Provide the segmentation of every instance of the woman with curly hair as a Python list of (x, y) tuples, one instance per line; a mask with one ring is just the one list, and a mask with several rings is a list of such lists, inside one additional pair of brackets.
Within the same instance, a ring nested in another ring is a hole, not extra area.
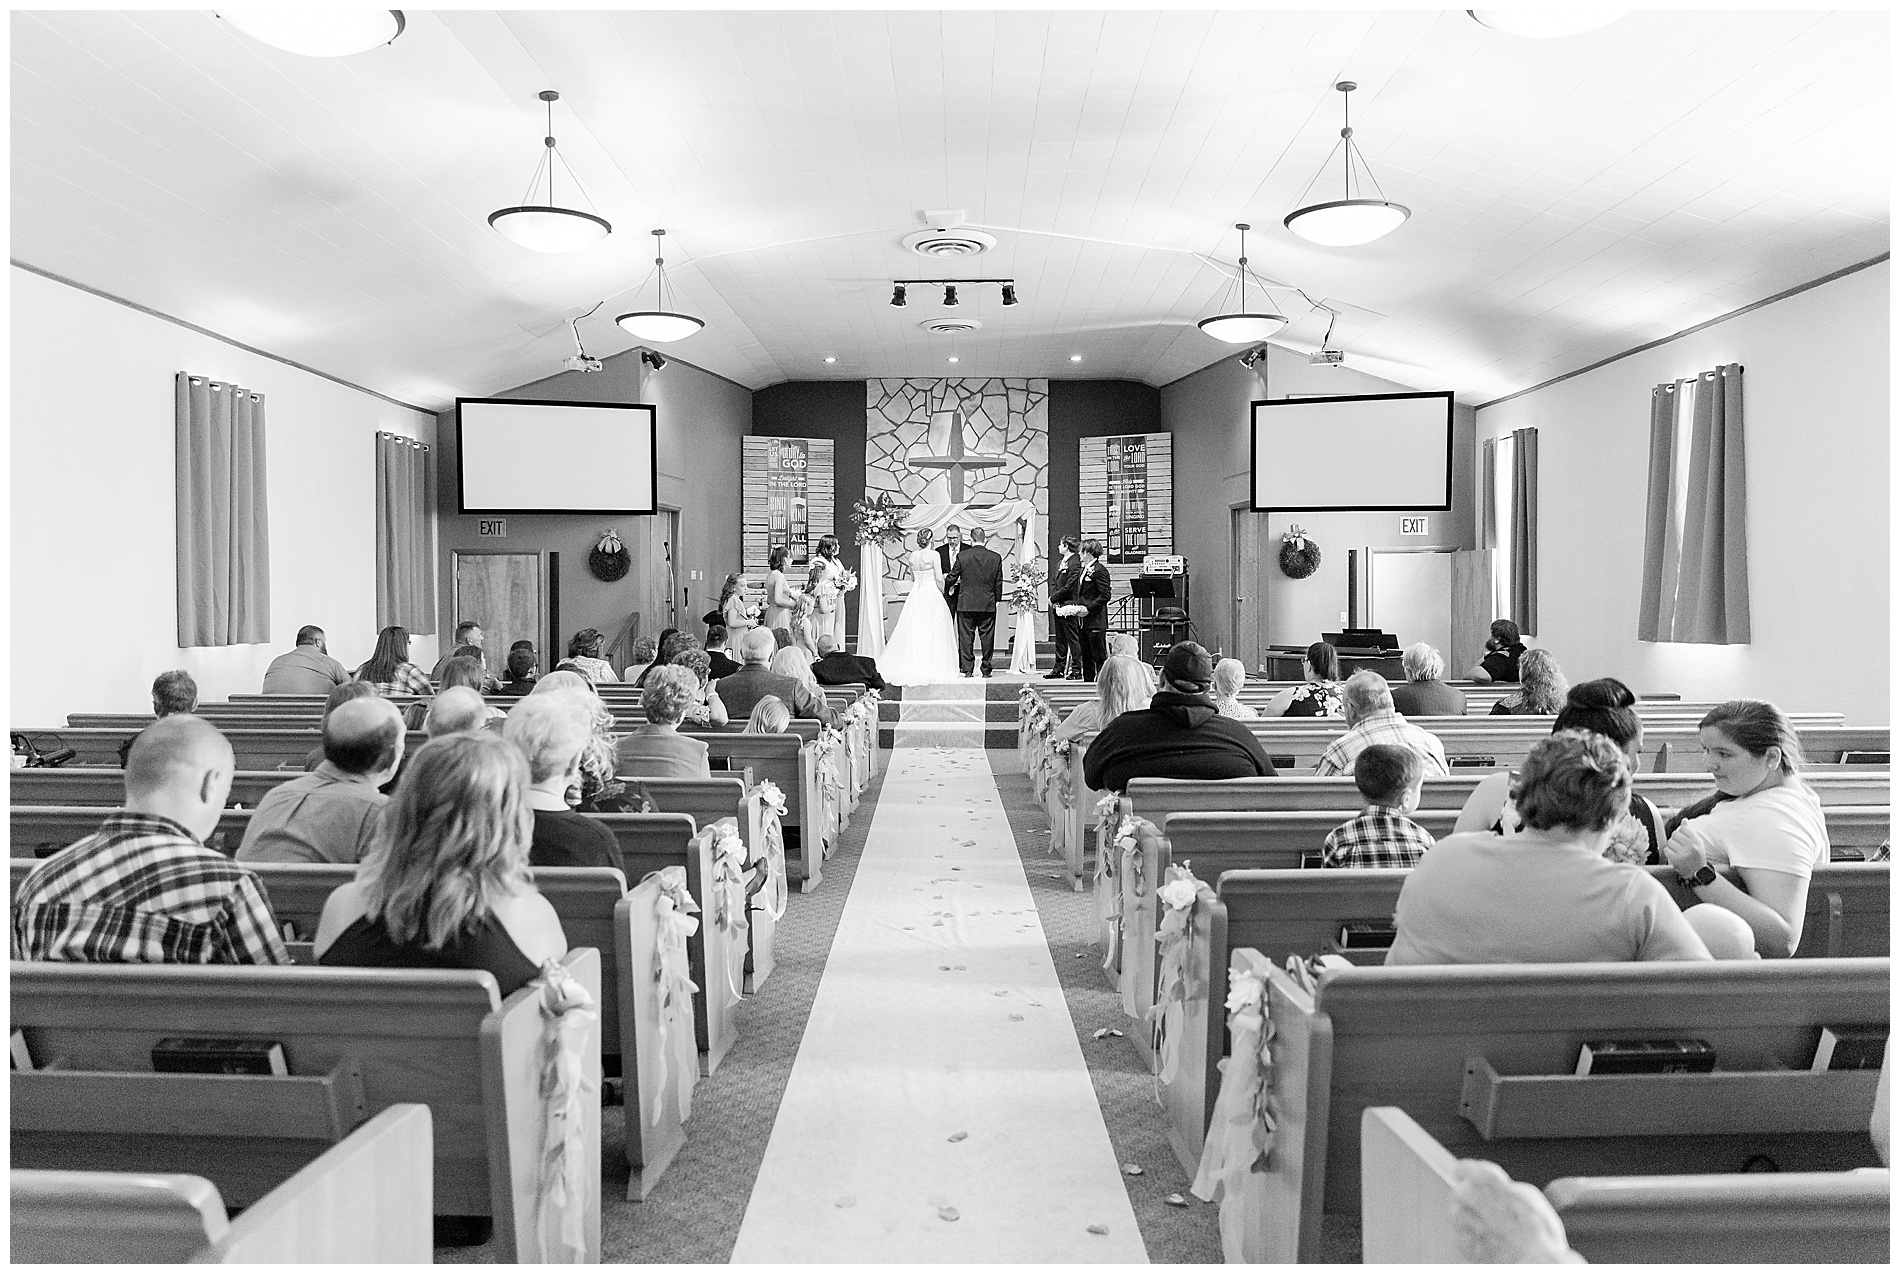
[(1493, 705), (1489, 715), (1552, 715), (1562, 710), (1568, 691), (1567, 682), (1554, 656), (1547, 650), (1540, 648), (1525, 651), (1519, 659), (1520, 692)]
[(597, 684), (603, 682), (616, 683), (620, 680), (610, 664), (602, 656), (606, 641), (605, 635), (592, 627), (579, 630), (570, 641), (568, 649), (568, 658), (565, 662), (570, 662)]
[(678, 733), (679, 724), (697, 699), (698, 691), (695, 675), (687, 668), (667, 664), (650, 670), (641, 698), (647, 721), (623, 737), (617, 746), (619, 776), (634, 778), (710, 778), (707, 743)]
[(710, 728), (724, 728), (729, 722), (728, 712), (712, 684), (710, 676), (711, 664), (710, 656), (702, 649), (689, 647), (681, 650), (673, 657), (672, 666), (686, 669), (694, 675), (697, 681), (696, 701), (686, 712), (683, 723)]

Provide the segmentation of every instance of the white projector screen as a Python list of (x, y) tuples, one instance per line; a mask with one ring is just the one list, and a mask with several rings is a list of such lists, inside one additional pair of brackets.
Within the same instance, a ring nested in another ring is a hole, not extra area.
[(1258, 401), (1252, 403), (1252, 511), (1293, 512), (1450, 509), (1451, 489), (1452, 393), (1433, 392)]
[(656, 415), (654, 406), (639, 404), (584, 404), (530, 400), (457, 399), (460, 511), (465, 514), (549, 513), (649, 514), (657, 512)]

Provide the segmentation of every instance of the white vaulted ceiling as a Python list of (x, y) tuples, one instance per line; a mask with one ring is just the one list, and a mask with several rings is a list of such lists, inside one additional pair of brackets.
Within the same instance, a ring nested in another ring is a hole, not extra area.
[[(606, 300), (580, 330), (596, 357), (633, 347), (610, 317), (629, 307), (652, 262), (650, 228), (666, 226), (670, 280), (709, 327), (666, 351), (754, 388), (793, 378), (965, 375), (1087, 375), (1167, 383), (1233, 350), (1194, 330), (1227, 283), (1198, 253), (1232, 263), (1243, 219), (1255, 270), (1342, 311), (1335, 337), (1362, 370), (1482, 402), (1692, 325), (1888, 250), (1888, 19), (1884, 12), (1640, 12), (1581, 37), (1529, 41), (1490, 31), (1454, 12), (413, 12), (395, 44), (347, 59), (308, 59), (256, 45), (207, 12), (16, 12), (12, 14), (11, 257), (408, 401), (433, 407), (552, 375), (572, 346), (564, 320)], [(1279, 224), (1338, 137), (1340, 78), (1352, 78), (1355, 134), (1388, 197), (1413, 207), (1413, 220), (1381, 242), (1350, 251), (1306, 245)], [(538, 90), (560, 89), (554, 133), (616, 232), (599, 248), (559, 257), (518, 249), (485, 226), (487, 212), (519, 200), (544, 132)], [(985, 323), (973, 336), (927, 336), (917, 323), (943, 313), (940, 293), (914, 288), (907, 308), (888, 306), (893, 277), (1016, 277), (1023, 304), (1004, 309), (994, 289), (966, 289), (958, 314)], [(926, 261), (900, 244), (934, 208), (961, 208), (999, 247), (963, 262)], [(1326, 323), (1292, 292), (1277, 292), (1292, 348), (1315, 347)]]

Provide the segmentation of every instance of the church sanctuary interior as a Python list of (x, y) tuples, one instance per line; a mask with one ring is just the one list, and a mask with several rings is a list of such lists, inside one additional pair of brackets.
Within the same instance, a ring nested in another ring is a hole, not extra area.
[(562, 1263), (1889, 1262), (1891, 22), (1887, 9), (368, 9), (289, 4), (214, 11), (13, 10), (10, 28), (10, 1254), (26, 1262)]

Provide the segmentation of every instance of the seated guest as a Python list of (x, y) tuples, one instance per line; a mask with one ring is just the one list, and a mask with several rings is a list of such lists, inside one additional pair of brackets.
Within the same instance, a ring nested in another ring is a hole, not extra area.
[(624, 680), (629, 684), (636, 684), (638, 679), (655, 660), (657, 653), (657, 639), (651, 636), (642, 636), (635, 639), (632, 644), (632, 659), (625, 669)]
[(791, 629), (787, 626), (782, 625), (771, 628), (770, 632), (774, 640), (775, 650), (789, 648), (795, 644)]
[[(484, 684), (493, 679), (488, 677), (477, 658), (459, 655), (445, 662), (441, 667), (439, 683), (444, 691), (456, 688), (470, 688), (480, 697)], [(500, 722), (507, 715), (502, 709), (484, 706), (489, 720)]]
[(715, 681), (737, 671), (741, 666), (729, 647), (729, 630), (722, 624), (713, 624), (708, 627), (705, 649), (710, 661), (710, 677)]
[[(379, 697), (374, 687), (364, 682), (352, 680), (335, 687), (328, 694), (324, 708), (324, 720), (343, 704), (357, 699)], [(319, 743), (317, 747), (306, 753), (300, 767), (307, 772), (313, 772), (326, 761), (323, 745)]]
[(261, 694), (327, 695), (333, 687), (348, 682), (351, 676), (338, 661), (328, 655), (324, 629), (308, 624), (298, 631), (294, 649), (275, 658), (268, 667), (261, 686)]
[(1354, 762), (1353, 776), (1359, 792), (1367, 804), (1361, 814), (1327, 833), (1323, 846), (1322, 866), (1326, 868), (1412, 868), (1434, 843), (1432, 835), (1407, 816), (1418, 807), (1425, 769), (1417, 753), (1410, 748), (1375, 743), (1362, 750)]
[(648, 669), (642, 672), (640, 679), (635, 679), (629, 684), (644, 685), (644, 677), (654, 668), (670, 665), (674, 657), (682, 647), (681, 642), (686, 635), (680, 629), (669, 627), (661, 631), (657, 640), (655, 657)]
[(534, 820), (527, 798), (529, 768), (517, 748), (485, 731), (431, 741), (419, 749), (354, 880), (332, 891), (322, 911), (314, 944), (318, 962), (327, 966), (486, 970), (493, 975), (504, 998), (536, 978), (544, 965), (565, 955), (567, 942), (557, 913), (526, 877)]
[(1711, 959), (1710, 951), (1662, 885), (1647, 872), (1605, 859), (1604, 848), (1627, 808), (1632, 778), (1622, 752), (1602, 736), (1568, 731), (1541, 741), (1531, 750), (1511, 794), (1525, 827), (1515, 837), (1501, 838), (1482, 833), (1450, 835), (1422, 857), (1402, 887), (1396, 907), (1397, 937), (1384, 963), (1394, 965)]
[[(1551, 731), (1579, 730), (1602, 735), (1622, 751), (1632, 773), (1638, 772), (1643, 741), (1643, 723), (1635, 708), (1635, 696), (1621, 681), (1606, 677), (1571, 687)], [(1632, 792), (1629, 812), (1614, 830), (1605, 854), (1614, 860), (1637, 865), (1660, 864), (1664, 825), (1659, 811), (1647, 797)], [(1509, 800), (1509, 790), (1516, 777), (1513, 772), (1499, 771), (1480, 781), (1466, 801), (1454, 828), (1454, 832), (1485, 831), (1504, 836), (1515, 835), (1521, 824)]]
[[(1698, 900), (1739, 915), (1752, 933), (1754, 949), (1771, 958), (1792, 956), (1800, 944), (1810, 879), (1814, 868), (1830, 861), (1829, 838), (1818, 796), (1800, 779), (1801, 743), (1788, 719), (1772, 703), (1742, 700), (1720, 704), (1702, 717), (1699, 732), (1705, 763), (1715, 780), (1716, 794), (1684, 809), (1672, 827), (1663, 854)], [(1740, 888), (1719, 872), (1730, 867), (1740, 876)], [(1692, 917), (1708, 908), (1696, 906), (1687, 913)]]
[(1524, 651), (1518, 661), (1520, 692), (1494, 703), (1489, 715), (1548, 715), (1560, 711), (1566, 699), (1568, 686), (1554, 655), (1542, 648)]
[[(194, 679), (185, 670), (174, 670), (159, 674), (152, 684), (151, 694), (154, 716), (160, 719), (173, 715), (194, 713), (197, 705), (197, 686)], [(122, 769), (126, 764), (130, 749), (137, 736), (121, 742), (117, 748)]]
[(822, 692), (812, 672), (813, 655), (799, 645), (776, 652), (769, 665), (770, 671), (777, 675), (790, 678), (798, 682), (816, 697), (822, 698)]
[(463, 733), (471, 733), (486, 729), (492, 718), (490, 708), (470, 686), (452, 686), (438, 694), (430, 703), (420, 727), (432, 739)]
[(1154, 695), (1148, 708), (1126, 712), (1102, 729), (1088, 749), (1084, 762), (1085, 780), (1091, 789), (1119, 792), (1135, 777), (1211, 779), (1273, 775), (1276, 770), (1246, 726), (1221, 716), (1207, 697), (1213, 674), (1212, 659), (1199, 644), (1184, 641), (1171, 648), (1162, 669), (1162, 689)]
[(811, 665), (811, 672), (817, 684), (823, 686), (861, 684), (880, 691), (886, 687), (873, 658), (851, 655), (843, 650), (835, 634), (827, 632), (819, 635), (816, 641), (818, 657)]
[(472, 664), (481, 674), (478, 682), (468, 682), (465, 669), (461, 674), (464, 684), (470, 684), (481, 694), (499, 693), (500, 681), (486, 670), (485, 654), (481, 647), (474, 645), (463, 645), (456, 648), (448, 659), (439, 662), (431, 677), (439, 687), (448, 685), (449, 669), (459, 660)]
[(1241, 660), (1226, 657), (1215, 665), (1212, 687), (1212, 700), (1221, 715), (1238, 720), (1256, 719), (1261, 715), (1257, 709), (1240, 701), (1237, 696), (1246, 679), (1245, 667)]
[(747, 631), (741, 641), (741, 652), (744, 662), (740, 671), (720, 680), (718, 692), (731, 717), (748, 716), (760, 698), (771, 695), (786, 703), (796, 717), (817, 719), (828, 725), (837, 725), (840, 716), (800, 680), (775, 674), (768, 665), (777, 647), (773, 634), (761, 627)]
[(1469, 671), (1469, 679), (1481, 683), (1519, 681), (1519, 662), (1525, 651), (1518, 626), (1514, 621), (1499, 618), (1492, 622), (1486, 646), (1487, 655)]
[(483, 648), (485, 637), (478, 623), (465, 619), (457, 624), (451, 641), (445, 648), (445, 652), (430, 672), (430, 681), (439, 683), (444, 667), (448, 660), (462, 654), (464, 649), (472, 648), (478, 660), (485, 663)]
[(1096, 698), (1072, 708), (1052, 736), (1055, 741), (1071, 740), (1087, 733), (1100, 730), (1127, 712), (1149, 708), (1156, 688), (1151, 668), (1128, 656), (1110, 655), (1096, 677)]
[(694, 675), (697, 685), (695, 701), (682, 720), (698, 728), (723, 728), (730, 722), (728, 713), (710, 678), (710, 658), (703, 650), (688, 648), (679, 651), (672, 659), (672, 666), (686, 669)]
[(1389, 684), (1378, 674), (1365, 670), (1355, 673), (1343, 686), (1341, 695), (1344, 717), (1348, 730), (1325, 749), (1314, 772), (1320, 776), (1341, 775), (1352, 771), (1358, 754), (1373, 743), (1385, 743), (1407, 748), (1418, 754), (1426, 775), (1446, 776), (1449, 772), (1442, 743), (1437, 736), (1408, 722), (1394, 710)]
[(1108, 657), (1119, 655), (1139, 661), (1139, 644), (1135, 637), (1126, 633), (1110, 633), (1106, 639), (1105, 647)]
[(380, 697), (366, 697), (347, 702), (325, 716), (322, 727), (324, 762), (313, 771), (273, 787), (260, 801), (249, 822), (236, 858), (248, 862), (354, 863), (360, 861), (370, 845), (380, 811), (388, 799), (378, 789), (396, 776), (404, 756), (405, 736), (401, 715), (392, 703)]
[(534, 829), (529, 858), (530, 865), (540, 867), (622, 867), (616, 838), (605, 826), (569, 808), (566, 797), (569, 787), (580, 783), (580, 758), (593, 733), (591, 706), (578, 693), (528, 696), (509, 713), (502, 736), (521, 751), (529, 766), (527, 802), (533, 812)]
[(372, 657), (354, 671), (355, 678), (371, 685), (381, 694), (426, 697), (432, 693), (433, 686), (428, 675), (408, 659), (409, 636), (405, 628), (397, 625), (382, 628)]
[(518, 697), (526, 695), (533, 689), (537, 676), (537, 657), (531, 648), (518, 648), (510, 652), (507, 663), (508, 678), (500, 685), (499, 694)]
[(1263, 707), (1262, 715), (1268, 717), (1338, 717), (1343, 715), (1340, 685), (1340, 662), (1336, 648), (1325, 642), (1317, 642), (1308, 647), (1302, 662), (1303, 684), (1279, 693)]
[(1461, 716), (1466, 714), (1467, 704), (1463, 693), (1443, 683), (1444, 661), (1439, 651), (1427, 643), (1416, 643), (1405, 650), (1401, 662), (1407, 681), (1391, 690), (1395, 710), (1408, 717), (1425, 716)]
[[(610, 664), (602, 657), (606, 642), (606, 636), (598, 630), (590, 627), (578, 631), (569, 642), (568, 659), (595, 683), (616, 683), (620, 680)], [(636, 644), (636, 657), (639, 650)]]
[(791, 719), (790, 709), (777, 696), (767, 695), (757, 701), (743, 731), (749, 734), (772, 734), (783, 733), (788, 730)]
[(619, 776), (638, 778), (710, 778), (709, 747), (704, 741), (679, 734), (677, 729), (686, 711), (696, 701), (697, 689), (692, 673), (678, 666), (656, 666), (648, 672), (641, 699), (647, 720), (621, 738), (617, 746)]
[(281, 964), (289, 962), (264, 890), (253, 870), (203, 846), (220, 819), (235, 769), (232, 748), (217, 728), (196, 716), (175, 713), (144, 729), (132, 744), (125, 772), (125, 808), (104, 813), (100, 829), (35, 866), (16, 888), (12, 913), (14, 954), (22, 959), (124, 963)]
[(584, 681), (589, 688), (593, 688), (596, 684), (594, 677), (589, 672), (585, 671), (577, 661), (570, 659), (564, 659), (555, 665), (555, 671), (579, 677)]

